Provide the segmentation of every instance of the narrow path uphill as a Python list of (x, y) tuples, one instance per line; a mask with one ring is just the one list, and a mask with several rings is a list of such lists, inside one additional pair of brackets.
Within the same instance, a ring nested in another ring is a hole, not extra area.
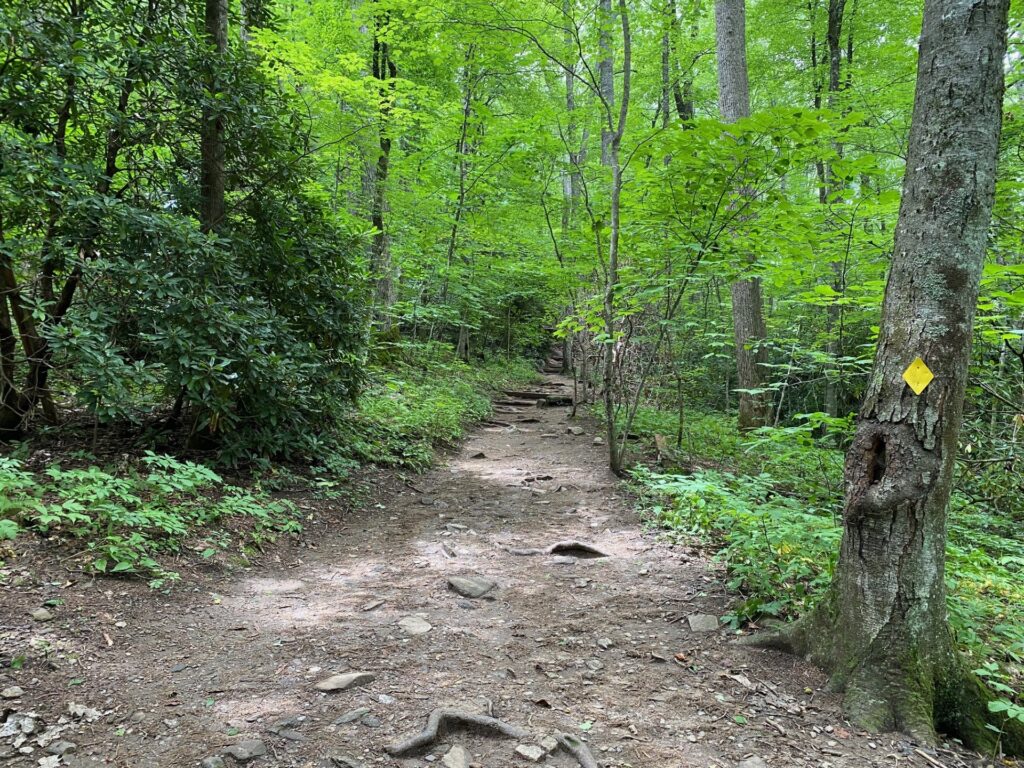
[[(713, 618), (727, 611), (721, 573), (699, 555), (643, 531), (588, 422), (568, 419), (569, 382), (552, 374), (542, 386), (507, 396), (493, 417), (444, 465), (411, 483), (383, 490), (379, 503), (351, 516), (290, 565), (258, 570), (216, 586), (219, 593), (179, 591), (122, 606), (113, 594), (117, 583), (98, 581), (90, 588), (107, 594), (107, 611), (38, 625), (20, 617), (4, 619), (77, 656), (77, 667), (37, 673), (20, 701), (3, 703), (7, 714), (31, 709), (36, 719), (24, 739), (8, 724), (0, 741), (0, 764), (16, 766), (128, 766), (132, 768), (204, 766), (429, 766), (498, 768), (519, 765), (661, 768), (930, 765), (912, 745), (853, 732), (841, 719), (835, 699), (820, 692), (824, 679), (800, 660), (733, 646)], [(394, 756), (387, 750), (420, 733), (438, 709), (457, 711), (432, 740)], [(38, 737), (56, 727), (60, 740), (42, 747)], [(70, 700), (86, 707), (69, 714)]]

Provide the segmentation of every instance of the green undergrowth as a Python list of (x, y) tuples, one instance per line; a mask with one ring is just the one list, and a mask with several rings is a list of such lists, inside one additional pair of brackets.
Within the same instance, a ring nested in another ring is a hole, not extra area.
[(528, 361), (503, 359), (467, 364), (439, 345), (399, 346), (390, 360), (369, 370), (369, 383), (352, 410), (337, 421), (340, 426), (307, 442), (305, 462), (278, 463), (254, 458), (245, 488), (231, 485), (211, 467), (151, 452), (107, 466), (89, 454), (77, 454), (37, 472), (15, 457), (0, 458), (0, 541), (33, 533), (62, 548), (60, 554), (92, 574), (145, 576), (155, 588), (179, 578), (169, 563), (177, 559), (206, 559), (231, 550), (243, 558), (270, 538), (300, 532), (302, 518), (296, 505), (280, 494), (295, 491), (308, 497), (335, 500), (355, 494), (349, 481), (354, 470), (364, 463), (422, 470), (431, 464), (436, 449), (449, 446), (462, 437), (471, 424), (491, 414), (491, 394), (504, 387), (527, 383), (538, 376)]
[(66, 469), (56, 464), (39, 473), (29, 471), (15, 458), (0, 458), (0, 538), (13, 539), (22, 531), (34, 532), (49, 540), (72, 545), (76, 553), (69, 558), (79, 562), (86, 571), (104, 574), (144, 574), (155, 588), (177, 579), (179, 575), (164, 562), (187, 549), (206, 559), (229, 547), (232, 539), (227, 530), (234, 528), (244, 544), (257, 545), (281, 533), (294, 533), (301, 529), (297, 508), (291, 502), (272, 499), (264, 493), (232, 486), (208, 467), (148, 452), (138, 463), (116, 469), (94, 466)]
[(369, 384), (359, 399), (357, 409), (342, 427), (340, 444), (347, 455), (359, 462), (422, 470), (432, 463), (435, 448), (451, 446), (465, 435), (468, 426), (491, 415), (491, 396), (502, 389), (531, 382), (538, 378), (535, 367), (526, 360), (498, 358), (469, 364), (459, 359), (447, 348), (440, 345), (409, 345), (399, 348), (386, 366), (378, 365), (369, 371)]
[[(762, 429), (748, 435), (737, 435), (733, 420), (718, 414), (687, 414), (675, 463), (689, 471), (659, 471), (639, 466), (632, 479), (648, 521), (673, 535), (699, 541), (715, 549), (717, 558), (726, 566), (729, 582), (737, 597), (731, 614), (725, 618), (734, 628), (768, 617), (791, 619), (805, 611), (830, 583), (837, 559), (841, 533), (843, 444), (835, 425), (830, 437), (815, 438), (819, 417), (812, 414), (794, 426)], [(973, 492), (976, 478), (963, 468), (950, 505), (947, 573), (950, 623), (963, 649), (978, 668), (994, 663), (1016, 691), (1024, 688), (1024, 542), (1019, 534), (1021, 502), (1002, 497), (998, 505)], [(655, 433), (672, 436), (674, 446), (678, 423), (672, 414), (643, 411), (633, 431), (652, 440)]]

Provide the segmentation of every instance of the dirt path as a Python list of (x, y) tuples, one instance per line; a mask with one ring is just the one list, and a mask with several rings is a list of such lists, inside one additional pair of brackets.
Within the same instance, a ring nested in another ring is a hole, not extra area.
[[(267, 751), (250, 766), (510, 766), (531, 764), (514, 750), (558, 731), (581, 737), (604, 768), (928, 766), (911, 744), (850, 732), (817, 671), (794, 659), (730, 645), (727, 632), (691, 630), (689, 616), (727, 612), (720, 571), (707, 562), (644, 531), (594, 440), (592, 423), (569, 421), (565, 408), (515, 406), (495, 416), (503, 423), (481, 428), (448, 463), (407, 485), (381, 490), (379, 503), (349, 517), (293, 562), (217, 583), (217, 593), (180, 589), (167, 597), (102, 579), (64, 590), (55, 620), (41, 625), (24, 615), (25, 601), (59, 593), (59, 585), (36, 585), (14, 601), (22, 610), (0, 614), (6, 639), (34, 637), (53, 648), (53, 663), (0, 673), (0, 688), (18, 684), (26, 693), (0, 703), (10, 724), (30, 711), (37, 716), (19, 751), (16, 733), (0, 738), (0, 764), (153, 767), (220, 765), (215, 756), (240, 745)], [(384, 747), (422, 730), (431, 711), (440, 706), (493, 716), (532, 734), (521, 740), (455, 732), (413, 757), (394, 759)], [(596, 558), (520, 552), (571, 539), (588, 541), (609, 556)], [(67, 723), (58, 738), (78, 745), (62, 758), (48, 757), (37, 738), (63, 714)], [(452, 576), (482, 576), (498, 585), (482, 599), (458, 596), (446, 582)], [(346, 672), (372, 672), (371, 683), (325, 694), (314, 686), (327, 677)], [(542, 760), (548, 766), (576, 766), (578, 761), (561, 752)], [(939, 753), (942, 766), (965, 765), (958, 757)], [(97, 710), (68, 716), (71, 701)], [(92, 594), (76, 608), (76, 592)], [(97, 590), (108, 610), (95, 609)], [(549, 390), (565, 383), (550, 376)]]

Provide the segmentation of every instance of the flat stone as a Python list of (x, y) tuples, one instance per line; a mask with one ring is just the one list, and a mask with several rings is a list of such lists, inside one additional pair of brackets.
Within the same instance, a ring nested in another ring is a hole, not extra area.
[(464, 747), (457, 745), (451, 748), (442, 758), (442, 765), (446, 768), (469, 768), (471, 761), (471, 755)]
[(382, 725), (382, 721), (378, 718), (371, 714), (363, 717), (360, 721), (361, 724), (367, 727), (372, 728), (377, 728)]
[(67, 740), (57, 740), (47, 745), (46, 750), (48, 754), (61, 756), (73, 753), (77, 750), (77, 744)]
[(717, 616), (708, 614), (694, 614), (686, 617), (691, 631), (698, 632), (709, 632), (716, 631), (719, 627), (719, 621)]
[(0, 691), (0, 698), (9, 699), (15, 699), (24, 695), (24, 690), (18, 686), (11, 686)]
[(243, 763), (251, 761), (268, 753), (265, 745), (261, 740), (245, 740), (229, 747), (223, 752), (239, 762)]
[(768, 768), (768, 764), (760, 756), (753, 756), (744, 760), (737, 765), (737, 768)]
[(532, 762), (540, 762), (545, 756), (545, 750), (540, 746), (533, 744), (521, 744), (516, 747), (515, 752), (518, 755)]
[(599, 436), (598, 436), (593, 439), (592, 444), (600, 446), (600, 445), (604, 445), (604, 441), (605, 442), (603, 438)]
[(364, 764), (357, 759), (344, 755), (333, 755), (329, 757), (329, 759), (332, 765), (341, 768), (364, 768)]
[(545, 751), (549, 755), (554, 753), (558, 749), (559, 745), (557, 739), (553, 736), (548, 736), (541, 740), (540, 745)]
[(414, 636), (425, 634), (432, 629), (432, 625), (424, 619), (418, 616), (406, 616), (398, 622), (399, 627), (407, 634)]
[(334, 675), (319, 682), (315, 686), (317, 690), (328, 692), (343, 691), (348, 689), (367, 685), (375, 680), (375, 674), (366, 672), (352, 672)]
[(471, 575), (469, 576), (453, 576), (448, 578), (448, 584), (450, 589), (465, 597), (472, 598), (478, 598), (482, 597), (494, 589), (497, 585), (494, 581), (478, 575)]
[(338, 725), (350, 723), (360, 720), (370, 712), (369, 708), (361, 707), (345, 713), (333, 722)]
[(46, 608), (38, 608), (30, 612), (31, 617), (36, 621), (43, 622), (52, 620), (54, 618), (54, 614)]
[(226, 764), (220, 755), (208, 757), (202, 760), (200, 764), (200, 768), (226, 768)]
[(575, 436), (581, 436), (585, 434), (585, 430), (581, 427), (575, 426), (571, 426), (566, 429), (567, 434)]

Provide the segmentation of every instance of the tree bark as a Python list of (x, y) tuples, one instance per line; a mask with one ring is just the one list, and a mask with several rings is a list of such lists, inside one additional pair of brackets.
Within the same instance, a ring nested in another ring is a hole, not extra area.
[[(716, 0), (715, 7), (719, 103), (722, 120), (728, 123), (749, 116), (750, 112), (748, 79), (745, 42), (745, 0)], [(734, 328), (734, 338), (739, 390), (759, 390), (764, 384), (764, 365), (767, 361), (767, 353), (763, 343), (766, 337), (760, 278), (754, 277), (735, 281), (730, 287)], [(740, 391), (738, 424), (742, 432), (768, 424), (769, 410), (766, 395)]]
[(379, 116), (378, 121), (379, 127), (378, 152), (373, 184), (373, 195), (371, 207), (371, 223), (375, 230), (371, 246), (371, 272), (375, 280), (375, 314), (382, 329), (387, 331), (390, 326), (390, 308), (395, 302), (395, 290), (389, 238), (386, 226), (387, 195), (392, 139), (390, 133), (390, 120), (397, 68), (390, 55), (390, 46), (382, 37), (382, 27), (387, 28), (388, 16), (385, 11), (376, 13), (374, 18), (372, 75), (378, 81)]
[[(614, 65), (612, 35), (612, 25), (614, 20), (612, 6), (612, 0), (599, 0), (598, 12), (599, 32), (599, 46), (601, 58), (598, 63), (599, 96), (603, 103), (603, 112), (609, 115), (613, 114), (615, 103), (614, 72)], [(601, 141), (601, 164), (610, 167), (611, 163), (611, 144), (615, 129), (610, 125), (606, 125), (602, 128)]]
[(217, 70), (228, 48), (228, 11), (227, 0), (205, 0), (205, 31), (207, 42), (215, 52), (207, 76), (207, 105), (204, 106), (200, 134), (200, 195), (201, 199), (200, 220), (201, 230), (205, 233), (220, 231), (225, 214), (225, 165), (224, 120), (223, 115), (212, 103), (221, 90), (218, 84)]
[[(985, 728), (987, 692), (960, 664), (947, 621), (945, 580), (946, 515), (962, 413), (974, 317), (994, 193), (1000, 131), (1008, 0), (926, 0), (915, 99), (901, 205), (875, 360), (845, 468), (844, 534), (835, 579), (826, 596), (810, 614), (772, 642), (809, 655), (830, 672), (832, 687), (845, 692), (844, 707), (852, 722), (873, 730), (898, 730), (931, 742), (938, 727), (979, 748), (991, 744), (995, 735)], [(905, 384), (901, 374), (918, 355), (933, 371), (936, 379), (918, 396)], [(1021, 728), (1003, 735), (1003, 746), (1019, 754), (1024, 748)]]

